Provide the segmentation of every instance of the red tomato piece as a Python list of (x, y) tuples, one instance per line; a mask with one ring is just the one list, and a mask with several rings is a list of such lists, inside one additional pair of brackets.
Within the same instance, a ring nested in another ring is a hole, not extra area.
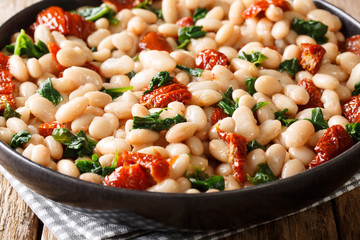
[(4, 54), (0, 52), (0, 111), (5, 109), (5, 103), (9, 103), (11, 107), (14, 107), (15, 105), (14, 91), (15, 87), (14, 83), (12, 81), (13, 76), (10, 72), (8, 65), (8, 63), (9, 57), (5, 56)]
[(317, 44), (302, 43), (301, 46), (301, 55), (300, 64), (304, 70), (308, 71), (309, 72), (314, 75), (317, 73), (320, 68), (322, 60), (326, 52), (326, 50), (321, 46)]
[(141, 1), (137, 0), (101, 0), (105, 3), (107, 3), (115, 6), (118, 12), (119, 11), (123, 9), (130, 9), (135, 6), (136, 6), (143, 1), (139, 0)]
[(360, 122), (360, 95), (356, 96), (351, 96), (343, 106), (343, 112), (345, 116), (351, 123)]
[(146, 50), (146, 49), (162, 51), (172, 52), (172, 49), (170, 45), (167, 41), (165, 37), (160, 34), (156, 32), (149, 32), (143, 37), (139, 43), (139, 46), (140, 50)]
[(92, 21), (88, 21), (79, 15), (71, 12), (65, 11), (61, 8), (56, 6), (52, 6), (42, 11), (37, 15), (37, 20), (30, 28), (33, 32), (37, 26), (41, 24), (45, 25), (52, 31), (58, 31), (65, 35), (72, 35), (86, 40), (89, 35), (96, 30), (95, 25)]
[(283, 11), (287, 11), (291, 9), (291, 7), (289, 3), (285, 0), (258, 0), (249, 6), (242, 14), (243, 18), (247, 19), (256, 17), (259, 13), (266, 11), (268, 7), (272, 4), (278, 7), (282, 8)]
[(345, 47), (344, 51), (349, 51), (354, 53), (359, 56), (360, 56), (360, 35), (355, 35), (351, 37), (346, 39), (344, 49)]
[(90, 62), (87, 61), (82, 67), (87, 68), (96, 72), (100, 75), (101, 75), (101, 73), (100, 68)]
[(194, 22), (192, 18), (190, 17), (184, 17), (182, 18), (178, 20), (177, 20), (175, 24), (182, 28), (183, 27), (189, 27), (195, 24), (194, 23)]
[(347, 132), (341, 125), (334, 125), (325, 131), (314, 149), (317, 154), (314, 160), (310, 161), (309, 168), (312, 168), (321, 164), (335, 157), (348, 149), (354, 145), (354, 142), (351, 136)]
[(246, 148), (247, 141), (245, 137), (239, 134), (221, 131), (219, 127), (217, 127), (217, 132), (221, 139), (227, 142), (229, 148), (228, 157), (229, 155), (228, 162), (229, 164), (232, 168), (234, 177), (241, 183), (245, 181), (246, 181), (246, 176), (244, 176), (243, 170), (242, 166), (243, 166), (246, 160), (247, 150), (247, 146)]
[(228, 66), (228, 60), (225, 54), (222, 53), (215, 50), (210, 49), (206, 49), (206, 50), (201, 51), (198, 55), (196, 59), (196, 66), (199, 68), (206, 70), (212, 70), (215, 65), (219, 65)]
[(59, 128), (65, 128), (66, 126), (62, 124), (56, 123), (42, 123), (38, 128), (39, 134), (44, 137), (51, 136), (54, 129)]
[[(188, 90), (187, 86), (180, 83), (174, 78), (173, 82), (167, 85), (159, 87), (155, 86), (152, 91), (140, 97), (140, 103), (150, 108), (162, 108), (167, 107), (168, 104), (172, 102), (177, 101), (184, 103), (185, 105), (189, 105), (191, 98), (192, 94)], [(149, 88), (148, 86), (144, 91), (148, 90)]]
[(211, 124), (213, 125), (217, 123), (218, 121), (223, 119), (229, 116), (219, 107), (218, 107), (216, 108), (215, 108), (212, 114), (211, 119)]
[(309, 102), (305, 105), (300, 105), (299, 108), (301, 110), (308, 108), (314, 108), (319, 107), (323, 108), (323, 104), (321, 100), (321, 93), (320, 91), (311, 80), (305, 79), (304, 79), (298, 83), (298, 85), (304, 87), (307, 92), (308, 92), (309, 96)]
[(146, 154), (134, 152), (123, 151), (123, 153), (119, 156), (118, 161), (118, 168), (111, 174), (105, 177), (104, 182), (105, 185), (123, 188), (135, 189), (140, 190), (144, 190), (164, 180), (169, 176), (170, 166), (167, 160), (158, 153), (155, 153), (155, 155)]

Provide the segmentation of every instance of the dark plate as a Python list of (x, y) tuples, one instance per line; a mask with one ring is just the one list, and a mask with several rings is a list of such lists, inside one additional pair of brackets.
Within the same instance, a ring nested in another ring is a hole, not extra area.
[[(171, 228), (201, 230), (245, 227), (251, 225), (274, 219), (304, 208), (328, 195), (341, 186), (360, 169), (360, 162), (358, 158), (360, 154), (359, 143), (344, 153), (322, 165), (289, 178), (245, 189), (208, 194), (172, 194), (156, 193), (113, 188), (86, 182), (64, 175), (41, 166), (21, 156), (2, 142), (0, 142), (0, 164), (10, 173), (32, 190), (67, 207), (95, 217), (107, 219), (112, 222), (117, 222), (145, 229), (167, 230)], [(33, 22), (37, 13), (48, 6), (57, 5), (69, 10), (84, 5), (100, 5), (100, 0), (51, 0), (38, 3), (24, 10), (13, 17), (0, 28), (0, 48), (4, 47), (10, 38), (11, 34), (27, 26)], [(326, 9), (340, 17), (343, 23), (343, 31), (347, 37), (360, 32), (360, 24), (351, 17), (337, 8), (323, 1), (315, 1), (318, 7)]]

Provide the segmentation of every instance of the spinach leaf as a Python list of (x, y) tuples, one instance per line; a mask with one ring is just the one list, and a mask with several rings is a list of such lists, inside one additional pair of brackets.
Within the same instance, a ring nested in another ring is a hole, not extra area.
[(247, 153), (249, 153), (254, 150), (259, 148), (265, 151), (265, 147), (259, 143), (255, 140), (251, 141), (253, 142), (247, 143)]
[(247, 179), (255, 185), (257, 185), (265, 183), (276, 180), (277, 178), (272, 172), (267, 163), (261, 163), (257, 165), (259, 169), (259, 172), (254, 173), (254, 177), (251, 177), (248, 173), (247, 175)]
[(5, 107), (3, 113), (3, 115), (6, 121), (7, 120), (12, 117), (21, 118), (21, 114), (20, 114), (14, 110), (8, 102), (6, 102)]
[(247, 90), (248, 92), (251, 96), (255, 94), (256, 93), (255, 86), (255, 81), (258, 79), (256, 78), (247, 77), (245, 81), (245, 83), (247, 86)]
[(188, 67), (181, 65), (177, 64), (176, 67), (181, 70), (184, 71), (193, 76), (200, 77), (201, 77), (202, 74), (204, 70), (199, 68), (196, 68), (192, 69)]
[(7, 45), (6, 48), (7, 51), (15, 55), (19, 55), (20, 56), (25, 55), (29, 58), (36, 58), (38, 59), (49, 52), (48, 48), (47, 48), (46, 44), (39, 40), (36, 44), (33, 44), (30, 38), (26, 35), (24, 30), (22, 28), (19, 35), (16, 40), (15, 45)]
[(360, 94), (360, 81), (359, 81), (355, 84), (355, 88), (353, 92), (352, 93), (353, 96), (356, 96)]
[(253, 63), (257, 66), (260, 66), (268, 57), (264, 55), (259, 52), (252, 52), (249, 54), (244, 53), (246, 52), (241, 51), (238, 57), (238, 58), (249, 61), (249, 62)]
[(132, 58), (134, 62), (135, 61), (139, 61), (139, 55), (140, 54), (136, 55)]
[(41, 83), (38, 90), (36, 92), (40, 94), (42, 96), (47, 99), (55, 105), (55, 106), (59, 104), (63, 99), (59, 92), (53, 87), (50, 77), (48, 79)]
[(321, 108), (318, 107), (312, 110), (312, 112), (311, 119), (304, 119), (309, 121), (314, 125), (315, 131), (315, 132), (320, 130), (329, 128), (328, 124), (327, 123), (324, 119)]
[(198, 26), (192, 25), (194, 26), (180, 28), (178, 31), (178, 39), (177, 41), (179, 45), (177, 48), (178, 49), (185, 49), (191, 41), (190, 39), (196, 39), (204, 37), (206, 35), (206, 31), (202, 31), (203, 26)]
[(202, 170), (201, 170), (196, 166), (194, 166), (194, 173), (188, 176), (186, 174), (185, 177), (191, 182), (192, 188), (198, 189), (199, 191), (204, 192), (210, 189), (217, 189), (222, 192), (225, 188), (225, 181), (223, 176), (216, 175), (210, 176)]
[(116, 88), (108, 89), (102, 88), (101, 91), (102, 92), (106, 93), (111, 96), (113, 100), (123, 95), (124, 92), (132, 90), (134, 88), (131, 86), (127, 87)]
[(94, 149), (97, 143), (97, 142), (87, 137), (84, 131), (80, 130), (76, 135), (72, 134), (67, 128), (57, 128), (53, 130), (52, 135), (56, 141), (60, 142), (66, 146), (64, 153), (64, 157), (75, 158), (79, 156), (79, 157), (86, 156), (91, 156)]
[(101, 18), (106, 18), (109, 22), (110, 24), (117, 25), (119, 22), (119, 20), (115, 18), (116, 12), (113, 10), (107, 5), (102, 5), (104, 6), (95, 7), (91, 7), (79, 10), (77, 13), (78, 14), (83, 17), (85, 18), (85, 20), (93, 21), (93, 22)]
[(9, 146), (14, 149), (18, 147), (20, 147), (24, 144), (28, 142), (31, 138), (31, 134), (27, 131), (25, 130), (23, 130), (13, 135), (12, 139)]
[(346, 129), (348, 133), (353, 139), (355, 142), (359, 142), (360, 140), (360, 123), (358, 122), (354, 123), (350, 123), (346, 125)]
[(152, 8), (149, 0), (145, 0), (135, 7), (133, 8), (139, 8), (148, 10), (156, 14), (157, 18), (159, 19), (163, 19), (163, 14), (161, 9), (156, 9)]
[(299, 63), (297, 58), (293, 58), (293, 59), (283, 61), (280, 65), (278, 70), (281, 72), (287, 71), (291, 76), (294, 76), (297, 72), (301, 71), (301, 67)]
[(195, 24), (199, 19), (200, 19), (204, 18), (206, 15), (208, 11), (206, 8), (197, 8), (194, 12), (193, 17), (192, 17)]
[(95, 46), (96, 47), (92, 47), (91, 50), (93, 52), (97, 52), (97, 47)]
[(152, 91), (155, 86), (157, 86), (159, 87), (164, 85), (173, 81), (173, 77), (171, 77), (169, 72), (167, 71), (161, 71), (154, 76), (150, 82), (150, 85), (149, 90), (144, 91), (143, 95), (144, 95)]
[(184, 117), (178, 114), (173, 118), (167, 118), (162, 120), (160, 119), (160, 115), (163, 111), (163, 109), (158, 112), (153, 113), (146, 115), (148, 116), (142, 117), (134, 116), (133, 119), (133, 125), (132, 129), (148, 129), (159, 132), (163, 130), (169, 130), (172, 125), (187, 121)]
[(297, 121), (299, 119), (288, 119), (288, 118), (285, 114), (288, 110), (286, 107), (285, 109), (275, 112), (275, 119), (279, 120), (281, 122), (282, 126), (288, 127), (293, 123)]
[(328, 28), (329, 27), (318, 21), (310, 20), (308, 21), (295, 18), (294, 17), (291, 27), (297, 34), (302, 35), (307, 35), (315, 39), (318, 44), (322, 44), (326, 43), (328, 40), (328, 38), (324, 36), (327, 32)]
[(255, 112), (259, 109), (271, 103), (269, 102), (258, 102), (252, 109), (253, 112)]
[(98, 155), (94, 153), (91, 157), (91, 160), (85, 159), (79, 159), (75, 161), (75, 166), (79, 169), (80, 173), (86, 173), (88, 172), (98, 174), (104, 176), (110, 175), (117, 167), (117, 163), (118, 155), (117, 150), (114, 158), (110, 167), (108, 166), (102, 167), (99, 161)]
[(232, 87), (229, 87), (227, 91), (222, 95), (222, 100), (218, 102), (217, 106), (221, 108), (225, 113), (231, 116), (238, 107), (238, 105), (234, 100), (233, 102), (232, 95), (233, 91)]

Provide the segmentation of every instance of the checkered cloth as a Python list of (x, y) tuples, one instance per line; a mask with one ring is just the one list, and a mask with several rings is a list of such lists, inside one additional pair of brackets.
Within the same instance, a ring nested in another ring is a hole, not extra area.
[[(60, 204), (45, 198), (30, 190), (8, 173), (0, 166), (0, 171), (43, 223), (59, 240), (83, 240), (87, 239), (91, 240), (100, 239), (115, 239), (162, 240), (187, 239), (199, 240), (202, 239), (217, 239), (225, 237), (244, 231), (257, 225), (246, 228), (242, 228), (234, 230), (209, 231), (200, 233), (178, 232), (158, 232), (141, 230), (118, 224), (111, 223), (84, 215), (78, 212), (71, 211)], [(360, 185), (360, 171), (352, 177), (352, 178), (336, 191), (323, 199), (297, 212), (290, 214), (291, 215), (319, 205), (354, 189)]]

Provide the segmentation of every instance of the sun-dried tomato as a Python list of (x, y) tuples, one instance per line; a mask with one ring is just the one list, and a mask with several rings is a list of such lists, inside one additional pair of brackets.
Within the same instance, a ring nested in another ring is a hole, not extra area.
[(165, 180), (169, 175), (170, 170), (170, 166), (166, 158), (162, 157), (159, 153), (155, 153), (155, 155), (146, 154), (134, 152), (123, 151), (119, 157), (117, 163), (118, 168), (111, 174), (105, 177), (104, 184), (110, 186), (124, 188), (141, 190), (145, 190), (150, 187), (161, 181)]
[(215, 50), (210, 49), (206, 49), (206, 50), (201, 51), (196, 58), (196, 66), (199, 68), (206, 70), (212, 70), (215, 65), (219, 65), (228, 66), (228, 60), (225, 54), (222, 53)]
[(322, 96), (320, 91), (315, 85), (312, 81), (305, 78), (298, 83), (298, 85), (304, 87), (307, 92), (309, 95), (309, 100), (307, 104), (305, 105), (300, 105), (299, 108), (301, 110), (308, 108), (314, 108), (318, 107), (323, 108), (323, 104), (321, 100), (321, 96)]
[(92, 70), (96, 72), (100, 75), (101, 75), (101, 71), (100, 68), (90, 62), (87, 61), (82, 67)]
[[(166, 107), (170, 103), (176, 101), (184, 103), (185, 105), (189, 105), (191, 98), (192, 94), (188, 90), (187, 86), (180, 83), (174, 78), (170, 84), (159, 87), (155, 86), (151, 92), (147, 93), (140, 98), (140, 103), (144, 105), (149, 108), (162, 108)], [(149, 89), (148, 86), (145, 90), (145, 91)]]
[(170, 45), (167, 41), (165, 37), (159, 33), (155, 32), (149, 32), (143, 37), (139, 43), (139, 49), (142, 50), (148, 50), (146, 49), (154, 50), (172, 52), (172, 49)]
[(353, 37), (347, 38), (345, 42), (343, 51), (349, 51), (354, 53), (359, 56), (360, 56), (360, 35), (354, 35)]
[(249, 6), (242, 14), (243, 18), (247, 19), (256, 17), (259, 13), (266, 11), (268, 7), (272, 4), (276, 6), (281, 8), (283, 11), (287, 11), (291, 9), (290, 3), (285, 0), (258, 0)]
[(314, 160), (310, 161), (309, 168), (312, 168), (321, 164), (335, 157), (348, 149), (354, 145), (353, 139), (341, 125), (334, 125), (325, 131), (314, 149), (317, 154)]
[(351, 123), (360, 122), (360, 95), (356, 95), (358, 96), (353, 96), (346, 101), (348, 102), (344, 103), (343, 107), (343, 112), (345, 116)]
[(323, 58), (326, 52), (326, 50), (321, 46), (317, 44), (302, 43), (301, 46), (301, 55), (300, 64), (304, 70), (308, 71), (309, 72), (314, 75), (319, 71), (321, 64)]
[(65, 128), (66, 126), (62, 124), (56, 123), (43, 123), (38, 127), (38, 131), (40, 135), (44, 137), (51, 136), (54, 129), (59, 128)]
[(192, 18), (190, 17), (184, 17), (182, 18), (178, 20), (177, 20), (175, 24), (180, 27), (189, 27), (195, 24), (194, 23), (194, 22)]
[(135, 6), (136, 6), (143, 1), (140, 0), (101, 0), (105, 3), (111, 4), (115, 6), (117, 10), (118, 11), (119, 11), (123, 9), (130, 9)]
[(211, 124), (213, 125), (217, 123), (218, 121), (223, 119), (229, 116), (219, 107), (218, 107), (216, 108), (215, 108), (212, 114), (211, 119)]
[(15, 87), (14, 83), (12, 81), (13, 76), (10, 72), (8, 64), (9, 57), (5, 56), (4, 54), (0, 52), (0, 111), (4, 110), (6, 102), (7, 103), (9, 103), (11, 107), (15, 107), (15, 101), (13, 92)]
[(221, 139), (227, 142), (229, 148), (228, 153), (228, 162), (231, 167), (232, 168), (234, 177), (241, 183), (245, 181), (247, 179), (244, 175), (242, 166), (243, 166), (246, 160), (247, 150), (247, 146), (246, 148), (247, 141), (245, 137), (239, 134), (238, 134), (227, 132), (222, 131), (218, 126), (217, 128), (217, 132)]
[(36, 22), (31, 25), (30, 30), (34, 31), (38, 25), (43, 24), (47, 26), (51, 31), (56, 31), (60, 32), (65, 35), (72, 35), (86, 40), (89, 35), (96, 30), (95, 25), (92, 21), (88, 21), (79, 15), (78, 14), (65, 11), (61, 8), (56, 6), (52, 6), (40, 12), (37, 16)]

